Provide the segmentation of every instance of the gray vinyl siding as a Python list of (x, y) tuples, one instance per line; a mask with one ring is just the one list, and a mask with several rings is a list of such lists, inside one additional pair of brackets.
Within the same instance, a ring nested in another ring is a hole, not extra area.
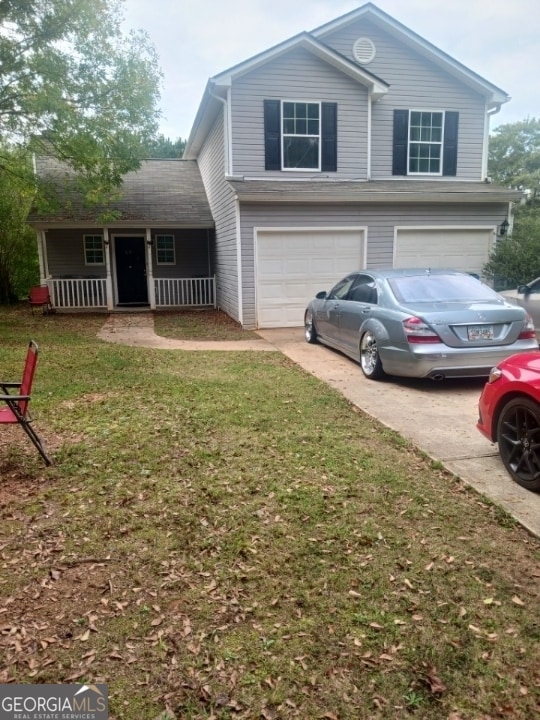
[(322, 173), (340, 179), (366, 179), (367, 173), (368, 101), (366, 88), (305, 50), (296, 49), (235, 80), (231, 93), (233, 174), (249, 177), (281, 177), (287, 180), (322, 175), (316, 171), (304, 172), (271, 172), (265, 171), (263, 100), (268, 99), (337, 103), (338, 153), (338, 173)]
[(216, 293), (218, 306), (234, 319), (240, 322), (241, 318), (238, 289), (236, 201), (233, 192), (225, 179), (225, 161), (223, 112), (219, 114), (198, 156), (199, 167), (215, 224), (215, 242), (213, 263), (216, 275)]
[[(211, 276), (213, 272), (210, 250), (213, 240), (213, 230), (201, 229), (152, 229), (152, 238), (156, 235), (172, 235), (175, 239), (175, 255), (176, 263), (172, 265), (157, 265), (155, 244), (152, 248), (152, 270), (155, 278), (186, 278), (200, 276)], [(47, 253), (49, 274), (54, 278), (61, 278), (67, 276), (82, 278), (95, 277), (106, 278), (106, 265), (85, 265), (84, 242), (84, 235), (96, 235), (103, 236), (103, 230), (94, 228), (89, 229), (49, 230), (47, 234)], [(119, 229), (109, 230), (109, 236), (114, 241), (114, 235), (145, 237), (146, 232), (145, 228), (135, 229)], [(114, 249), (113, 244), (110, 251), (112, 256)]]
[(372, 120), (372, 179), (386, 179), (392, 176), (393, 109), (450, 110), (459, 111), (457, 179), (481, 180), (484, 137), (485, 101), (484, 97), (460, 83), (449, 74), (370, 22), (360, 21), (321, 39), (342, 54), (351, 59), (354, 42), (361, 36), (369, 37), (376, 46), (376, 57), (365, 69), (388, 82), (391, 88), (384, 97), (373, 105)]
[(327, 227), (367, 227), (367, 249), (366, 268), (393, 267), (394, 228), (423, 226), (428, 227), (495, 227), (506, 214), (507, 204), (494, 205), (470, 204), (381, 204), (361, 206), (353, 205), (308, 205), (282, 206), (247, 204), (242, 207), (241, 237), (242, 241), (242, 265), (244, 292), (244, 327), (254, 327), (256, 322), (255, 295), (255, 281), (254, 228), (294, 227), (303, 228), (312, 226), (319, 229)]

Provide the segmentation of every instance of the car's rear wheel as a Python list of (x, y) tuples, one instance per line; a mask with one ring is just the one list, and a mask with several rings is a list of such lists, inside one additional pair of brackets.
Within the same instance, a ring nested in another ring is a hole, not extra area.
[(318, 336), (314, 320), (312, 310), (308, 309), (305, 314), (305, 337), (307, 342), (313, 344), (318, 342)]
[(362, 371), (367, 378), (375, 380), (380, 379), (385, 375), (378, 351), (376, 338), (372, 331), (367, 331), (362, 335), (360, 343), (360, 363)]
[(499, 417), (497, 429), (497, 437), (501, 459), (513, 480), (526, 489), (534, 491), (540, 491), (540, 406), (530, 398), (520, 397), (509, 401), (502, 410)]

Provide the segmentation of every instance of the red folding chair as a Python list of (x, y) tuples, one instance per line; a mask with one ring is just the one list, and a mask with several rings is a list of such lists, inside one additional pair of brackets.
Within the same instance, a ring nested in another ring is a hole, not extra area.
[(35, 286), (30, 289), (29, 301), (33, 314), (35, 307), (41, 307), (44, 314), (52, 311), (52, 304), (48, 287), (46, 286)]
[[(8, 382), (0, 381), (0, 389), (5, 394), (0, 394), (0, 400), (6, 403), (7, 407), (0, 408), (0, 424), (19, 424), (28, 436), (42, 457), (46, 464), (50, 466), (51, 462), (46, 453), (41, 440), (30, 424), (32, 420), (29, 413), (28, 408), (31, 397), (31, 390), (38, 357), (38, 346), (32, 339), (29, 344), (21, 382)], [(14, 390), (19, 392), (9, 392)]]

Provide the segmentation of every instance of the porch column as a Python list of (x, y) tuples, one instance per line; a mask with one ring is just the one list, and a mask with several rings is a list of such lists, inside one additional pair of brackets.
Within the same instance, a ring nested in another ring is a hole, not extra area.
[(146, 227), (146, 241), (147, 263), (147, 280), (149, 301), (151, 310), (155, 310), (156, 306), (156, 302), (153, 273), (152, 254), (152, 244), (151, 229)]
[(110, 241), (108, 228), (104, 227), (103, 232), (104, 246), (105, 252), (106, 274), (106, 286), (107, 308), (110, 312), (114, 309), (113, 288), (112, 282), (110, 248)]
[(40, 284), (44, 284), (49, 276), (47, 263), (46, 250), (46, 230), (40, 230), (37, 234), (37, 244), (39, 265), (40, 275)]

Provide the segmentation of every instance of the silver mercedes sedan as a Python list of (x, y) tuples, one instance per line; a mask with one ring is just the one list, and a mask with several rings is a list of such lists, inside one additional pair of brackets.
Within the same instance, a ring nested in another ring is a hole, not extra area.
[(318, 292), (305, 311), (305, 336), (308, 343), (321, 342), (359, 361), (364, 375), (371, 379), (381, 379), (385, 374), (439, 380), (446, 378), (487, 376), (491, 368), (507, 356), (520, 352), (538, 350), (535, 329), (530, 317), (524, 309), (509, 302), (473, 276), (455, 271), (414, 269), (391, 269), (355, 272), (346, 276), (329, 291)]

